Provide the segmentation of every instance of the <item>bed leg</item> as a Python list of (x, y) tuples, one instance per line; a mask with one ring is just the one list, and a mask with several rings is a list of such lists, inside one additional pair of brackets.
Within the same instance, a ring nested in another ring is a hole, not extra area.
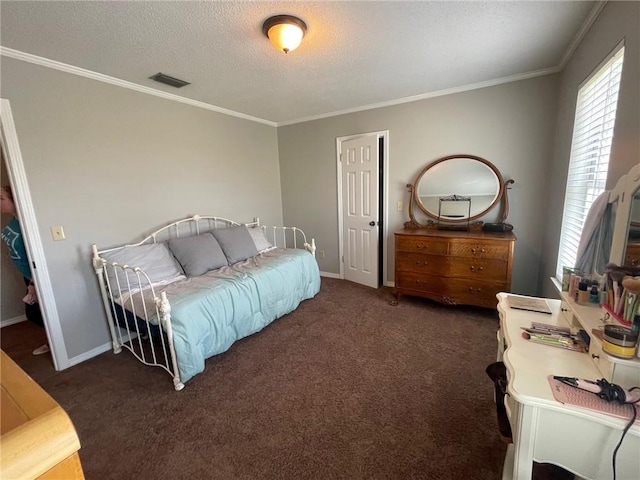
[(107, 322), (112, 340), (112, 344), (114, 353), (117, 354), (121, 352), (121, 346), (116, 334), (116, 329), (117, 327), (115, 321), (112, 316), (111, 310), (109, 307), (109, 298), (107, 294), (107, 286), (104, 279), (104, 275), (103, 271), (105, 262), (99, 257), (96, 244), (92, 245), (93, 257), (93, 266), (98, 279), (103, 305), (108, 322)]
[(163, 290), (160, 299), (156, 299), (161, 319), (161, 324), (164, 328), (167, 338), (171, 360), (171, 365), (173, 373), (173, 377), (174, 387), (177, 392), (184, 388), (184, 384), (180, 381), (179, 371), (176, 359), (176, 355), (173, 340), (173, 334), (171, 322), (171, 307), (165, 292)]

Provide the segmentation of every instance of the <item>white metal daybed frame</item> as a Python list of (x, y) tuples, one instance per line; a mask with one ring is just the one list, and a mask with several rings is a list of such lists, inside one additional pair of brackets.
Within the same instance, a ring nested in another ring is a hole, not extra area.
[[(171, 305), (164, 291), (157, 295), (149, 276), (138, 267), (107, 262), (100, 255), (131, 247), (155, 243), (183, 236), (197, 235), (218, 228), (226, 228), (242, 225), (261, 228), (267, 239), (273, 246), (283, 248), (298, 248), (298, 237), (302, 238), (302, 246), (315, 257), (316, 248), (314, 238), (308, 244), (305, 233), (297, 227), (275, 226), (260, 226), (258, 217), (252, 222), (242, 224), (222, 217), (194, 215), (171, 223), (153, 232), (138, 243), (100, 250), (93, 243), (93, 267), (98, 278), (103, 304), (108, 321), (114, 353), (119, 354), (124, 346), (143, 364), (162, 368), (172, 376), (175, 389), (180, 390), (184, 388), (179, 373), (173, 339), (171, 320)], [(124, 327), (119, 326), (114, 316), (117, 303), (126, 316), (125, 301), (120, 305), (115, 298), (129, 298), (130, 314), (146, 323), (146, 331), (141, 331), (138, 320), (134, 321), (135, 328), (130, 328), (130, 323), (125, 317)], [(129, 275), (134, 275), (139, 285), (141, 281), (148, 284), (154, 304), (148, 305), (141, 289), (132, 289)], [(111, 285), (107, 272), (108, 268), (123, 270), (126, 278), (126, 285), (121, 285), (120, 276), (116, 275), (117, 285)], [(152, 330), (158, 327), (167, 336), (159, 335), (161, 346), (154, 345)], [(155, 318), (159, 319), (157, 325), (149, 321), (149, 312), (155, 312)], [(133, 301), (136, 295), (141, 301), (142, 308), (137, 310)], [(206, 224), (203, 229), (200, 224)], [(115, 297), (112, 292), (118, 292)]]

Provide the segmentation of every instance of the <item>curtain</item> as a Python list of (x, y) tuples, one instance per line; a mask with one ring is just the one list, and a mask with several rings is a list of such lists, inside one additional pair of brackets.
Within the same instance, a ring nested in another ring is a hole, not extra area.
[(612, 206), (609, 202), (609, 191), (603, 191), (596, 199), (593, 203), (586, 218), (579, 245), (575, 267), (576, 271), (587, 276), (594, 274), (603, 275), (605, 270), (605, 266), (609, 261), (613, 234), (614, 220), (612, 213)]

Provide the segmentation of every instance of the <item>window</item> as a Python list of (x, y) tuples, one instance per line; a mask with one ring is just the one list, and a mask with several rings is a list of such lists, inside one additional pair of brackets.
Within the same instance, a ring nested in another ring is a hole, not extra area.
[(613, 136), (619, 88), (624, 56), (624, 47), (621, 43), (605, 60), (601, 66), (587, 79), (578, 92), (568, 175), (563, 213), (562, 225), (556, 272), (557, 278), (562, 278), (562, 266), (574, 267), (580, 238), (587, 215), (593, 202), (605, 189), (611, 147)]

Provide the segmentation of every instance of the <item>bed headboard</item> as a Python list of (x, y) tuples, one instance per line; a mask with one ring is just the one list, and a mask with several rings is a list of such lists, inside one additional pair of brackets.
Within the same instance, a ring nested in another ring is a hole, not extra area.
[(316, 245), (313, 238), (309, 244), (303, 231), (296, 227), (276, 226), (262, 226), (257, 216), (252, 222), (240, 223), (223, 217), (200, 215), (194, 215), (189, 217), (172, 222), (147, 235), (144, 239), (137, 243), (96, 251), (98, 254), (112, 251), (127, 247), (137, 246), (147, 244), (164, 242), (174, 238), (187, 237), (205, 233), (220, 228), (228, 228), (243, 225), (262, 229), (267, 239), (272, 245), (282, 248), (305, 248), (315, 256)]

